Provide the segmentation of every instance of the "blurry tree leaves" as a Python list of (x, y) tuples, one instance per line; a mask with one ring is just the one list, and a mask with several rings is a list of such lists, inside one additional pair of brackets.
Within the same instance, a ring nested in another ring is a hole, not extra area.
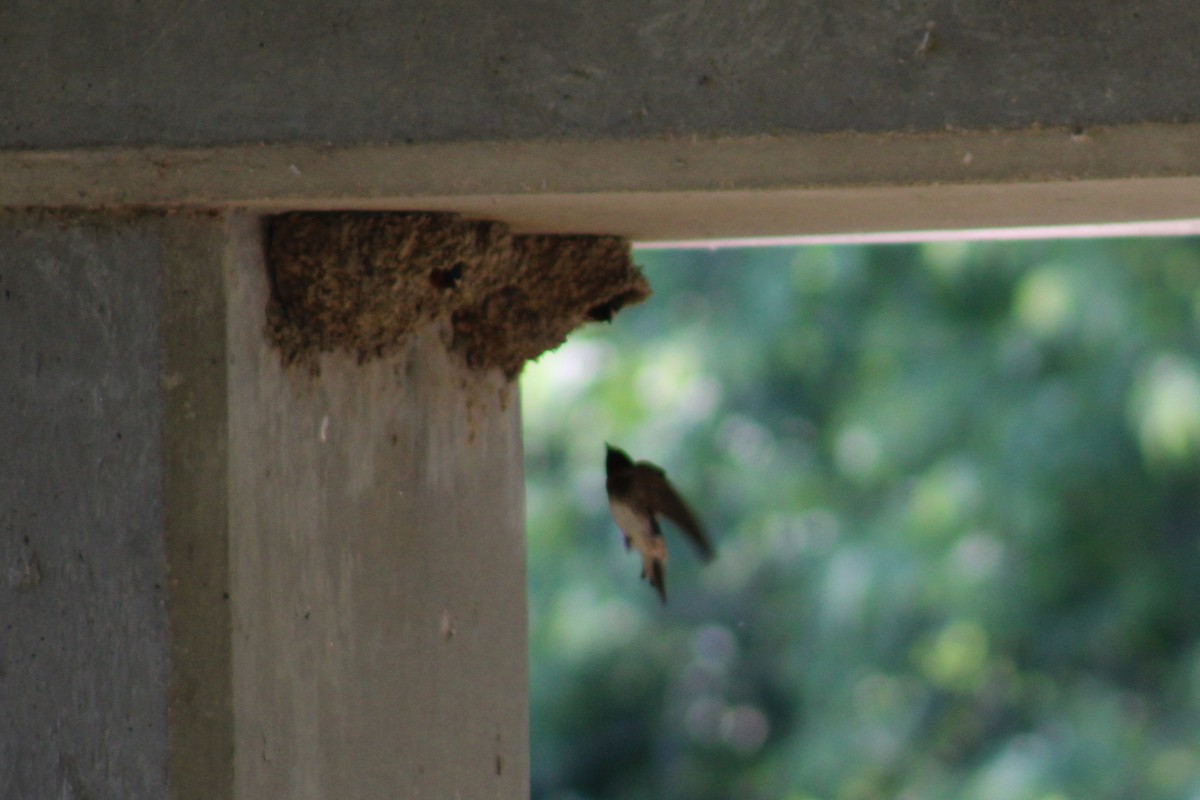
[[(638, 798), (840, 800), (947, 797), (1010, 800), (1200, 797), (1200, 242), (1172, 239), (638, 252), (656, 292), (649, 302), (575, 335), (567, 345), (527, 368), (522, 380), (528, 487), (534, 797), (543, 800)], [(662, 465), (712, 529), (720, 558), (704, 568), (678, 537), (671, 539), (670, 604), (660, 607), (608, 516), (602, 468), (605, 441)]]

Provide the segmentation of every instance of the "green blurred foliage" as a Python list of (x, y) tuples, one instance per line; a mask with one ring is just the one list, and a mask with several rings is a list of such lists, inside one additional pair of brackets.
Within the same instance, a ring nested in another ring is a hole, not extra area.
[[(522, 380), (528, 486), (534, 797), (543, 800), (622, 798), (840, 800), (956, 798), (1002, 800), (1200, 797), (1200, 241), (1174, 239), (638, 252), (656, 295), (608, 325), (592, 326), (527, 370)], [(720, 557), (704, 568), (676, 535), (668, 575), (670, 604), (661, 607), (607, 514), (602, 466), (605, 441), (662, 465), (710, 526)]]

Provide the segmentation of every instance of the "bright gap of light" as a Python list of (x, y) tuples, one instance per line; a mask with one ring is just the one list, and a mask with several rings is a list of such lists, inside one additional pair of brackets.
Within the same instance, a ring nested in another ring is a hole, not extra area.
[(1163, 237), (1200, 235), (1200, 219), (1173, 220), (1030, 227), (852, 233), (675, 241), (636, 242), (636, 249), (703, 249), (763, 247), (783, 247), (815, 245), (888, 244), (957, 241), (999, 241), (1082, 238)]

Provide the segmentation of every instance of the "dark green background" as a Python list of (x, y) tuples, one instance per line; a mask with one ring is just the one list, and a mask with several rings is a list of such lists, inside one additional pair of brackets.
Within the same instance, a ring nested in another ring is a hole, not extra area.
[[(534, 798), (955, 799), (1200, 798), (1200, 241), (1164, 239), (638, 252), (656, 295), (608, 325), (593, 325), (525, 371), (523, 384), (528, 480)], [(623, 550), (603, 497), (604, 442), (661, 464), (711, 528), (720, 557), (705, 568), (672, 530), (667, 607), (638, 579), (639, 561)]]

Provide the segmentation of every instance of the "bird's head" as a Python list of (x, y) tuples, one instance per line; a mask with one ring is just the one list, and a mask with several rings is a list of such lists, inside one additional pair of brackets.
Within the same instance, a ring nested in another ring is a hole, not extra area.
[(623, 451), (606, 444), (606, 472), (610, 474), (615, 471), (632, 467), (633, 463), (629, 456)]

